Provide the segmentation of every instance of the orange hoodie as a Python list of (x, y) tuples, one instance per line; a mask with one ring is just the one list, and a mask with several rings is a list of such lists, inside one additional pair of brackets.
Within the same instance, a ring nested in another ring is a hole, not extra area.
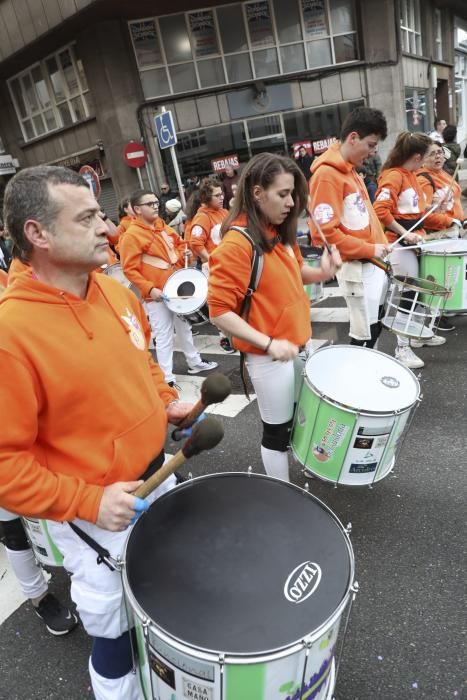
[[(386, 227), (396, 220), (405, 221), (410, 225), (418, 221), (427, 209), (427, 204), (424, 192), (415, 172), (399, 167), (384, 169), (378, 179), (378, 187), (373, 205), (380, 221)], [(430, 229), (432, 224), (436, 224), (436, 215), (431, 214), (422, 223)], [(399, 235), (386, 229), (386, 234), (391, 242), (398, 239)], [(416, 233), (423, 236), (425, 232), (424, 228), (416, 229)]]
[(0, 294), (4, 292), (7, 286), (8, 282), (8, 276), (7, 272), (1, 269), (0, 270)]
[(32, 275), (32, 269), (30, 265), (22, 262), (19, 258), (13, 257), (8, 273), (8, 284), (10, 285), (16, 280), (18, 276), (26, 272), (28, 275)]
[[(264, 253), (264, 264), (258, 288), (252, 296), (252, 301), (248, 323), (257, 330), (277, 339), (286, 339), (301, 347), (311, 336), (309, 300), (305, 293), (301, 275), (302, 257), (297, 243), (293, 248), (287, 248), (281, 243), (277, 243), (271, 252)], [(252, 252), (251, 243), (240, 233), (234, 230), (229, 230), (220, 243), (209, 256), (210, 273), (209, 277), (208, 300), (210, 314), (213, 318), (229, 311), (239, 314), (251, 276)], [(262, 350), (237, 338), (233, 338), (233, 345), (241, 351), (264, 355)], [(243, 227), (247, 226), (246, 214), (236, 220), (234, 224)], [(274, 227), (270, 227), (267, 232), (273, 238), (278, 233)]]
[(162, 373), (146, 349), (150, 333), (145, 314), (135, 295), (113, 279), (91, 272), (86, 298), (82, 299), (25, 275), (20, 275), (0, 298), (0, 352), (2, 371), (2, 388), (0, 398), (0, 506), (22, 515), (69, 521), (76, 517), (96, 522), (104, 485), (138, 478), (164, 446), (167, 423), (165, 406), (178, 396), (165, 382)]
[(220, 232), (221, 224), (229, 212), (225, 209), (216, 210), (205, 206), (200, 206), (192, 221), (190, 232), (190, 246), (194, 256), (198, 256), (204, 247), (210, 254), (220, 242)]
[[(343, 260), (367, 259), (375, 255), (374, 244), (388, 242), (375, 214), (365, 186), (351, 163), (344, 160), (340, 150), (340, 143), (336, 142), (314, 161), (311, 168), (312, 174), (309, 185), (310, 193), (310, 207), (326, 239), (337, 247)], [(322, 247), (321, 239), (314, 229), (313, 224), (308, 221), (314, 244)]]
[[(442, 169), (437, 170), (435, 169), (421, 168), (416, 172), (417, 178), (423, 189), (428, 207), (439, 202), (439, 208), (433, 213), (430, 228), (434, 230), (442, 230), (451, 226), (453, 217), (462, 221), (466, 218), (461, 203), (461, 188), (457, 182), (453, 181), (451, 176), (447, 172)], [(440, 225), (434, 226), (434, 221)]]
[(118, 252), (121, 239), (131, 224), (134, 220), (134, 217), (130, 216), (123, 216), (120, 220), (115, 233), (113, 236), (108, 236), (109, 240), (115, 247)]
[[(147, 224), (140, 218), (135, 218), (127, 230), (120, 244), (120, 253), (122, 266), (126, 276), (140, 291), (143, 298), (147, 298), (152, 288), (157, 288), (162, 290), (167, 280), (175, 270), (184, 266), (184, 259), (183, 255), (186, 245), (182, 238), (161, 219), (157, 218), (152, 226)], [(168, 237), (170, 246), (177, 256), (177, 262), (166, 269), (160, 269), (142, 261), (142, 255), (146, 254), (163, 260), (170, 263), (166, 244), (161, 235), (162, 230)]]

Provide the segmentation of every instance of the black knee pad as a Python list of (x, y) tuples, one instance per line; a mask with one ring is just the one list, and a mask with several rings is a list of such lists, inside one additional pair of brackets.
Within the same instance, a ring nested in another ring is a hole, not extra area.
[(382, 326), (381, 321), (380, 323), (379, 321), (375, 323), (370, 325), (371, 339), (367, 341), (367, 342), (366, 346), (369, 348), (373, 348), (380, 334), (381, 334)]
[(132, 650), (130, 638), (130, 632), (127, 631), (119, 637), (115, 639), (111, 639), (99, 637), (94, 637), (91, 656), (92, 666), (98, 674), (106, 678), (113, 679), (121, 678), (131, 671), (133, 667), (133, 663)]
[(28, 550), (30, 547), (25, 532), (23, 524), (20, 518), (15, 518), (17, 519), (6, 521), (2, 521), (3, 541), (7, 549), (14, 551), (21, 551)]
[(292, 419), (282, 424), (270, 424), (262, 421), (263, 427), (262, 446), (268, 449), (282, 452), (286, 451), (289, 444), (292, 425)]
[(356, 339), (352, 337), (351, 336), (350, 345), (364, 347), (367, 341), (365, 340)]

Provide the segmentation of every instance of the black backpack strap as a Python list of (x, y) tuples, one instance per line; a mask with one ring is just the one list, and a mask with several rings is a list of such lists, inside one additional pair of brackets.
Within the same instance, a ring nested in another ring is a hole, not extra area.
[[(252, 297), (258, 286), (261, 278), (264, 262), (264, 254), (262, 249), (254, 240), (246, 228), (236, 226), (232, 226), (229, 230), (235, 230), (242, 234), (250, 243), (252, 247), (252, 255), (250, 280), (243, 300), (240, 309), (240, 315), (247, 323), (248, 321), (251, 307)], [(245, 396), (250, 399), (247, 383), (245, 360), (245, 353), (240, 352), (240, 372)]]

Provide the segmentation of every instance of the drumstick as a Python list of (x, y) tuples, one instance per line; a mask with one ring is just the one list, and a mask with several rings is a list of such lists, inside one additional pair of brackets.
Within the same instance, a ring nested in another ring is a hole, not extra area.
[(204, 420), (196, 424), (193, 428), (192, 434), (185, 443), (182, 448), (140, 486), (131, 494), (140, 498), (145, 498), (183, 464), (186, 460), (202, 451), (214, 447), (222, 440), (224, 433), (223, 425), (219, 421), (212, 417), (206, 417)]
[(232, 388), (230, 378), (218, 372), (211, 375), (205, 379), (201, 386), (201, 397), (195, 404), (189, 412), (172, 433), (172, 438), (177, 441), (183, 437), (182, 430), (194, 424), (196, 420), (206, 408), (210, 405), (222, 402), (230, 395)]
[(457, 240), (459, 239), (450, 239), (446, 238), (442, 239), (426, 242), (428, 243), (421, 243), (409, 246), (405, 246), (401, 248), (399, 252), (402, 252), (406, 250), (420, 249), (422, 251), (428, 249), (432, 246), (441, 245), (441, 244), (446, 245), (448, 242)]
[[(325, 248), (330, 256), (332, 256), (332, 251), (331, 247), (328, 243), (322, 231), (320, 226), (313, 213), (308, 209), (306, 209), (307, 214), (309, 215), (322, 241)], [(341, 268), (341, 265), (337, 265), (336, 268), (339, 269)]]

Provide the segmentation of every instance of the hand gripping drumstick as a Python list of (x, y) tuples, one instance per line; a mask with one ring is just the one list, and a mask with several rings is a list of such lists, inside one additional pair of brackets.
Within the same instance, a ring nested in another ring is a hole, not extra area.
[(224, 375), (217, 372), (206, 378), (201, 386), (201, 397), (172, 433), (172, 439), (178, 440), (183, 437), (183, 429), (193, 425), (202, 412), (210, 405), (222, 402), (230, 395), (232, 388), (230, 380)]
[(224, 435), (224, 429), (222, 424), (214, 418), (209, 416), (194, 426), (192, 433), (181, 449), (139, 487), (131, 494), (136, 497), (145, 498), (183, 464), (189, 458), (215, 446), (221, 441)]

